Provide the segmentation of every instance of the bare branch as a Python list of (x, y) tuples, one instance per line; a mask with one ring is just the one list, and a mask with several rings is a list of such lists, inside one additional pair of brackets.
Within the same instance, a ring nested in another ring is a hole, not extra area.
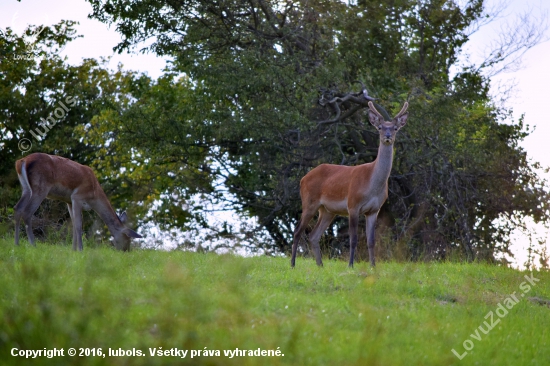
[(479, 71), (485, 71), (484, 74), (488, 77), (492, 77), (503, 72), (511, 72), (516, 71), (521, 68), (521, 60), (523, 56), (527, 51), (541, 43), (548, 41), (548, 37), (544, 35), (548, 27), (548, 13), (537, 10), (530, 9), (530, 10), (517, 16), (512, 22), (505, 22), (500, 26), (498, 38), (487, 46), (488, 52), (486, 52), (481, 63), (477, 69)]
[[(360, 81), (355, 81), (360, 84), (361, 84), (362, 88), (360, 92), (352, 92), (347, 94), (334, 97), (334, 91), (327, 89), (321, 89), (322, 94), (318, 102), (323, 107), (329, 105), (336, 111), (336, 115), (329, 119), (323, 120), (318, 122), (319, 125), (336, 123), (344, 120), (363, 108), (368, 107), (368, 103), (377, 99), (368, 95), (368, 92), (364, 84)], [(342, 116), (341, 105), (347, 102), (350, 102), (356, 105), (350, 108)]]
[(504, 18), (506, 15), (504, 14), (505, 10), (509, 7), (511, 0), (502, 0), (504, 1), (497, 2), (484, 9), (483, 13), (472, 22), (465, 31), (465, 35), (469, 37), (480, 30), (482, 28), (487, 25)]

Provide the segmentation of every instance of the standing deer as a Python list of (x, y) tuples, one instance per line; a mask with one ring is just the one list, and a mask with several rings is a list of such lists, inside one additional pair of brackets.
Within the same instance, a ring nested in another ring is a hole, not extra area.
[(20, 218), (23, 218), (28, 238), (31, 244), (35, 246), (35, 240), (32, 229), (32, 216), (45, 198), (66, 202), (73, 226), (73, 250), (82, 250), (82, 209), (87, 210), (93, 209), (107, 225), (114, 239), (115, 247), (120, 250), (127, 251), (130, 247), (130, 238), (142, 238), (139, 234), (123, 225), (126, 220), (126, 212), (118, 217), (112, 207), (91, 168), (62, 157), (39, 153), (34, 153), (16, 162), (16, 169), (23, 192), (21, 198), (15, 207), (15, 244), (19, 245)]
[(375, 244), (375, 225), (378, 212), (388, 196), (388, 179), (391, 171), (393, 156), (393, 146), (397, 131), (406, 124), (408, 116), (406, 101), (400, 112), (390, 121), (385, 121), (384, 117), (374, 108), (373, 103), (369, 101), (369, 109), (368, 114), (370, 123), (378, 129), (380, 137), (380, 143), (377, 157), (375, 161), (357, 166), (350, 166), (323, 164), (313, 169), (303, 177), (300, 183), (300, 192), (302, 203), (302, 215), (293, 235), (291, 266), (294, 267), (298, 243), (309, 222), (318, 210), (319, 214), (317, 222), (309, 237), (315, 256), (317, 265), (322, 266), (319, 240), (336, 215), (349, 216), (350, 258), (348, 267), (353, 267), (354, 257), (358, 239), (358, 223), (360, 215), (365, 215), (368, 250), (371, 265), (375, 266), (374, 248)]

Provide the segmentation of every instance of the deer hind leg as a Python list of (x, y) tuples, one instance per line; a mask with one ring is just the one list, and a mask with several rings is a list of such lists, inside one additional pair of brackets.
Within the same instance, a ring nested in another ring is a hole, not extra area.
[(374, 253), (375, 243), (375, 228), (377, 213), (366, 216), (366, 229), (367, 243), (369, 255), (371, 266), (375, 267), (375, 257)]
[(349, 215), (349, 227), (350, 249), (350, 254), (349, 267), (353, 269), (354, 257), (357, 245), (358, 237), (358, 228), (359, 214), (355, 212), (354, 213), (350, 212)]
[(23, 217), (24, 209), (27, 205), (29, 202), (31, 198), (31, 193), (28, 191), (24, 190), (21, 198), (18, 202), (14, 208), (15, 214), (14, 213), (15, 223), (15, 245), (19, 245), (20, 222), (22, 217)]
[(292, 254), (291, 261), (291, 267), (295, 267), (295, 260), (297, 251), (297, 247), (303, 233), (307, 227), (309, 222), (314, 216), (317, 209), (314, 210), (303, 211), (299, 224), (295, 228), (293, 236)]
[(322, 267), (322, 260), (319, 243), (320, 239), (325, 231), (333, 220), (335, 215), (329, 212), (322, 206), (319, 210), (319, 217), (317, 222), (309, 237), (315, 256), (317, 265)]
[(16, 206), (15, 210), (17, 211), (15, 215), (16, 223), (16, 245), (18, 242), (18, 232), (17, 228), (19, 224), (20, 219), (22, 218), (25, 224), (27, 236), (29, 241), (31, 245), (35, 246), (35, 239), (32, 228), (32, 218), (34, 214), (42, 202), (47, 196), (47, 192), (41, 192), (35, 190), (29, 198), (27, 198), (23, 201), (24, 197), (23, 196)]

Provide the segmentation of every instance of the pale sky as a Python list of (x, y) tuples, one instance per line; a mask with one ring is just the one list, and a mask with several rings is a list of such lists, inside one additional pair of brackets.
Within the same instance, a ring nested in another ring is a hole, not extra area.
[[(83, 0), (23, 0), (19, 2), (12, 0), (2, 0), (0, 7), (0, 28), (12, 27), (19, 34), (29, 24), (45, 24), (49, 25), (57, 23), (62, 19), (73, 20), (80, 22), (76, 29), (84, 37), (68, 44), (63, 53), (71, 64), (79, 64), (83, 58), (96, 58), (112, 56), (110, 67), (114, 69), (119, 62), (127, 69), (144, 72), (154, 78), (160, 77), (166, 61), (153, 55), (116, 54), (111, 50), (121, 38), (113, 28), (109, 29), (105, 24), (86, 18), (91, 11), (91, 5)], [(526, 124), (537, 127), (535, 132), (528, 137), (523, 144), (530, 158), (546, 167), (550, 167), (550, 149), (546, 140), (550, 135), (550, 122), (547, 117), (548, 113), (549, 94), (547, 91), (550, 84), (550, 42), (544, 42), (527, 52), (522, 59), (523, 68), (514, 72), (500, 74), (492, 79), (492, 85), (515, 82), (513, 98), (506, 104), (514, 109), (514, 115), (516, 119), (524, 112)], [(490, 43), (499, 33), (500, 23), (496, 22), (486, 26), (472, 37), (464, 52), (472, 61), (479, 60)], [(522, 12), (532, 10), (535, 17), (550, 10), (550, 1), (538, 0), (508, 0), (509, 6), (502, 16), (501, 21), (509, 21)], [(515, 235), (515, 251), (518, 263), (524, 263), (526, 240), (522, 235)], [(547, 238), (548, 234), (541, 228), (537, 228), (537, 235)], [(490, 0), (490, 4), (503, 1), (501, 0)], [(546, 30), (546, 38), (550, 38), (550, 31)], [(496, 88), (491, 91), (496, 94)]]

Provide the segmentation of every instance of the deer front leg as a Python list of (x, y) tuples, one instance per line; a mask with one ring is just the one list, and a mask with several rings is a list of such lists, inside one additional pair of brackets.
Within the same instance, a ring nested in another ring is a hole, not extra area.
[(82, 208), (80, 203), (73, 199), (72, 204), (73, 205), (69, 205), (69, 209), (73, 212), (70, 215), (72, 220), (73, 232), (73, 250), (77, 250), (81, 251), (83, 250), (82, 237)]
[(350, 254), (349, 267), (353, 269), (354, 257), (357, 245), (358, 237), (358, 214), (356, 213), (351, 213), (350, 211), (349, 218), (349, 227), (350, 249)]
[(369, 255), (371, 266), (375, 267), (375, 257), (374, 253), (375, 243), (375, 228), (377, 213), (366, 216), (366, 229), (367, 243)]
[(71, 226), (73, 226), (72, 231), (72, 240), (73, 250), (77, 250), (75, 249), (77, 245), (76, 232), (73, 225), (74, 225), (73, 212), (72, 204), (68, 203), (67, 204), (67, 205), (71, 221)]

